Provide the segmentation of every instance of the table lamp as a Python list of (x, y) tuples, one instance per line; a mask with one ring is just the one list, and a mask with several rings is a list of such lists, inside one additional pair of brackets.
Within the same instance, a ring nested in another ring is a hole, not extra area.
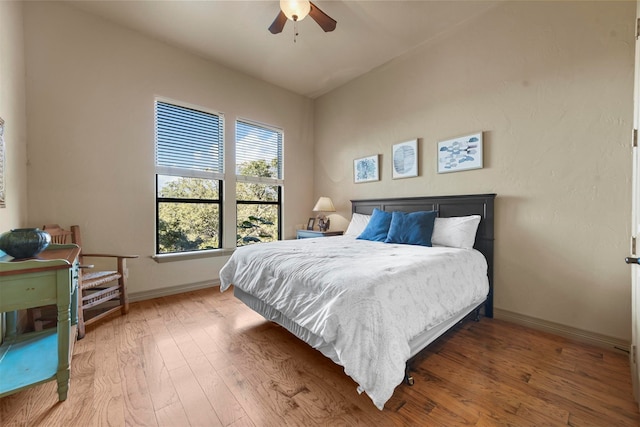
[(316, 204), (313, 209), (314, 212), (320, 212), (317, 216), (319, 230), (322, 232), (325, 232), (329, 230), (330, 223), (330, 219), (325, 216), (323, 212), (336, 212), (335, 208), (330, 198), (322, 196), (318, 200)]

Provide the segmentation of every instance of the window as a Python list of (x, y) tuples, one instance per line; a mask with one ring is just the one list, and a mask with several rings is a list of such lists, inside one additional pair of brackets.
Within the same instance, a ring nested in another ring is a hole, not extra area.
[(156, 253), (161, 254), (222, 248), (222, 215), (223, 151), (224, 135), (223, 114), (207, 112), (166, 102), (156, 101), (155, 138), (156, 152)]
[(236, 171), (237, 245), (241, 246), (259, 242), (267, 242), (281, 239), (281, 206), (283, 181), (282, 176), (282, 147), (283, 135), (281, 130), (260, 124), (254, 123), (244, 120), (238, 120), (236, 124)]

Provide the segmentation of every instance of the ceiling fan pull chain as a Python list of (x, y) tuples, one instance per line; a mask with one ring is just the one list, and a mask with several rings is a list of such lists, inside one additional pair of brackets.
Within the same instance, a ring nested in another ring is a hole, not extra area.
[(297, 36), (299, 35), (298, 30), (297, 23), (298, 21), (296, 20), (298, 19), (294, 20), (294, 43), (298, 42), (297, 41)]

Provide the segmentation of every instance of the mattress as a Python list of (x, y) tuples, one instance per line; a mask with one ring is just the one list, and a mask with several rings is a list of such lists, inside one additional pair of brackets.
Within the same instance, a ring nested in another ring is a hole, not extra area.
[(220, 272), (221, 292), (234, 285), (234, 290), (245, 303), (268, 319), (276, 321), (343, 367), (346, 373), (358, 383), (358, 392), (366, 392), (380, 410), (404, 377), (406, 360), (484, 301), (488, 292), (487, 264), (482, 254), (473, 249), (437, 248), (366, 241), (343, 236), (325, 238), (281, 241), (238, 248)]

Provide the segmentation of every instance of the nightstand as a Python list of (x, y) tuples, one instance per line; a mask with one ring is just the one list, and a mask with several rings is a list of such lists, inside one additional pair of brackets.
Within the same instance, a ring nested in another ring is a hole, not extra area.
[(308, 230), (297, 230), (297, 239), (313, 238), (324, 237), (338, 236), (343, 235), (344, 231), (329, 231), (325, 232)]

